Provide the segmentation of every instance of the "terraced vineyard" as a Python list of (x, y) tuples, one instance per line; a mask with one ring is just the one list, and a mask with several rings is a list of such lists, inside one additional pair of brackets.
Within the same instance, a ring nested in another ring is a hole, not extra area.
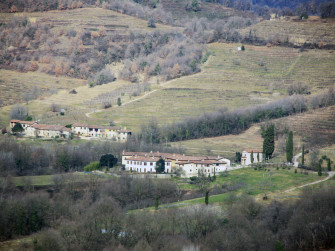
[[(147, 21), (134, 17), (110, 10), (99, 8), (82, 8), (78, 9), (58, 11), (59, 10), (42, 12), (24, 13), (11, 14), (9, 13), (0, 13), (0, 22), (5, 23), (15, 16), (28, 16), (31, 22), (39, 19), (43, 19), (43, 21), (50, 22), (54, 25), (53, 30), (58, 31), (62, 30), (66, 31), (72, 29), (77, 31), (84, 29), (95, 31), (102, 27), (108, 32), (118, 31), (127, 35), (129, 31), (147, 31), (151, 29), (147, 27)], [(169, 26), (158, 24), (156, 25), (156, 29), (168, 30), (173, 28)]]
[(117, 122), (133, 129), (138, 129), (142, 123), (146, 123), (152, 117), (156, 117), (161, 125), (182, 120), (186, 117), (198, 116), (206, 112), (212, 112), (223, 107), (231, 109), (264, 103), (287, 95), (287, 88), (292, 84), (301, 83), (308, 84), (312, 93), (318, 92), (320, 88), (327, 87), (335, 83), (335, 74), (333, 70), (335, 66), (335, 55), (324, 50), (320, 51), (309, 50), (305, 52), (300, 52), (296, 49), (279, 47), (247, 46), (245, 51), (237, 51), (238, 44), (223, 44), (215, 43), (208, 46), (209, 50), (216, 56), (211, 56), (200, 73), (167, 82), (157, 91), (145, 98), (124, 106), (112, 108), (100, 113), (95, 114), (95, 118), (106, 119), (113, 119)]
[(265, 41), (275, 41), (279, 40), (281, 43), (288, 42), (293, 44), (299, 46), (303, 45), (304, 43), (311, 44), (319, 44), (320, 42), (325, 46), (330, 45), (335, 46), (335, 19), (328, 19), (322, 20), (318, 17), (311, 17), (306, 20), (298, 20), (292, 18), (288, 18), (288, 20), (272, 20), (270, 21), (266, 20), (258, 23), (252, 26), (240, 30), (240, 34), (248, 38), (250, 31), (257, 37)]
[(331, 106), (331, 107), (319, 109), (314, 111), (309, 112), (276, 120), (273, 121), (277, 127), (283, 128), (287, 127), (295, 133), (302, 136), (304, 141), (310, 142), (310, 147), (316, 147), (322, 145), (330, 145), (334, 143), (335, 139), (335, 106)]
[(256, 17), (253, 13), (249, 12), (244, 12), (240, 11), (230, 8), (225, 7), (221, 5), (202, 2), (201, 7), (202, 5), (201, 11), (193, 12), (195, 11), (186, 11), (185, 8), (186, 4), (190, 1), (186, 0), (161, 0), (160, 2), (166, 11), (171, 13), (178, 18), (182, 18), (186, 15), (190, 17), (204, 17), (210, 20), (214, 18), (225, 19), (234, 16), (245, 16), (256, 19)]

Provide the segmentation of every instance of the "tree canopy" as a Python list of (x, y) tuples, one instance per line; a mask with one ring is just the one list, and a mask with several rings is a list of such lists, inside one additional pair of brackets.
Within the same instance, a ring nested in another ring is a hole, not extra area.
[(111, 168), (115, 165), (117, 164), (117, 158), (113, 157), (115, 156), (111, 154), (104, 154), (106, 155), (102, 155), (100, 159), (100, 166), (105, 167)]
[(159, 159), (156, 163), (156, 172), (159, 173), (163, 173), (165, 170), (165, 161), (163, 159)]
[(274, 151), (274, 124), (270, 125), (266, 128), (265, 127), (263, 138), (264, 138), (263, 145), (263, 150), (266, 159), (270, 159), (271, 158)]

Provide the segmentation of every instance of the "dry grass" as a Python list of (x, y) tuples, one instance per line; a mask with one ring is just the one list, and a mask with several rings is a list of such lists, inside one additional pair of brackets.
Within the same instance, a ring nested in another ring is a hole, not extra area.
[(248, 36), (250, 31), (258, 37), (266, 41), (281, 41), (282, 43), (286, 41), (295, 45), (301, 46), (305, 43), (310, 44), (319, 44), (320, 42), (324, 45), (335, 45), (335, 19), (327, 19), (323, 20), (319, 17), (311, 17), (306, 20), (297, 20), (297, 17), (291, 18), (277, 20), (272, 20), (270, 21), (266, 20), (254, 25), (243, 29), (239, 32), (244, 36)]
[[(119, 108), (115, 108), (95, 115), (101, 119), (109, 118), (134, 129), (138, 129), (142, 123), (146, 123), (152, 117), (156, 117), (161, 125), (175, 121), (179, 121), (189, 117), (199, 116), (205, 112), (213, 112), (219, 108), (226, 107), (233, 109), (266, 102), (286, 96), (288, 85), (301, 82), (308, 85), (313, 94), (323, 88), (332, 85), (335, 81), (335, 72), (331, 69), (335, 68), (335, 54), (331, 54), (326, 51), (318, 51), (310, 50), (300, 53), (297, 49), (277, 47), (268, 48), (263, 46), (246, 46), (246, 52), (237, 51), (238, 44), (223, 44), (215, 43), (208, 46), (210, 50), (214, 54), (202, 68), (202, 72), (165, 83), (163, 88), (141, 100)], [(262, 59), (265, 66), (258, 65)]]
[(31, 91), (35, 85), (41, 91), (40, 96), (42, 97), (50, 95), (50, 91), (56, 91), (62, 89), (73, 89), (78, 87), (84, 84), (86, 82), (83, 80), (64, 77), (57, 77), (38, 72), (31, 72), (23, 73), (7, 70), (2, 69), (0, 72), (0, 100), (2, 100), (4, 106), (22, 102), (24, 101), (24, 95), (27, 91)]
[(172, 143), (172, 146), (180, 146), (185, 149), (187, 154), (210, 155), (219, 155), (224, 156), (228, 158), (235, 158), (235, 152), (241, 152), (246, 149), (252, 148), (253, 149), (262, 149), (263, 138), (261, 138), (260, 127), (261, 126), (257, 125), (252, 127), (245, 132), (238, 135), (229, 135), (217, 137), (192, 140), (177, 142)]
[[(45, 21), (53, 23), (54, 27), (53, 30), (56, 31), (64, 30), (64, 31), (72, 29), (78, 31), (82, 29), (87, 29), (93, 31), (97, 30), (101, 27), (103, 27), (108, 31), (120, 31), (127, 34), (129, 30), (136, 31), (144, 31), (153, 30), (147, 26), (147, 21), (138, 19), (138, 18), (123, 14), (110, 10), (99, 8), (79, 8), (81, 9), (65, 10), (59, 10), (42, 12), (24, 13), (18, 13), (14, 14), (6, 13), (0, 13), (0, 22), (7, 22), (14, 16), (28, 16), (31, 21), (42, 19)], [(166, 25), (156, 24), (156, 29), (168, 30), (172, 28), (172, 27)]]

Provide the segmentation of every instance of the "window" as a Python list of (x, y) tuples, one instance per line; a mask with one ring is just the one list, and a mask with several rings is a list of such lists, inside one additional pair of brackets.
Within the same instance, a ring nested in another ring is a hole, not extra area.
[(147, 164), (147, 162), (144, 162), (145, 167)]
[(154, 165), (152, 164), (154, 163), (150, 162), (150, 166)]
[(129, 161), (127, 161), (127, 164), (129, 164)]

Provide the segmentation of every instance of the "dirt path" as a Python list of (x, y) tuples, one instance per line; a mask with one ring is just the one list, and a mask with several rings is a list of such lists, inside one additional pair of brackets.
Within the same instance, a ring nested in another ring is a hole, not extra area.
[(335, 175), (335, 171), (330, 171), (332, 172), (328, 172), (328, 176), (324, 179), (308, 183), (307, 183), (303, 185), (297, 186), (284, 191), (281, 193), (285, 193), (290, 192), (296, 189), (312, 185), (327, 181), (327, 180), (331, 178)]

